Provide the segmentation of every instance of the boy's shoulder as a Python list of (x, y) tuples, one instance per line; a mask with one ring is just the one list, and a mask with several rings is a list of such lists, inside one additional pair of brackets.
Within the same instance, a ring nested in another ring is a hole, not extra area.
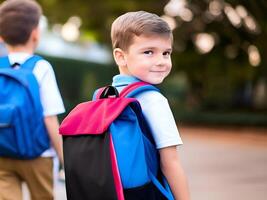
[(152, 104), (152, 102), (156, 103), (165, 102), (167, 101), (167, 98), (158, 90), (159, 91), (153, 90), (147, 90), (149, 91), (145, 91), (141, 93), (140, 93), (137, 95), (136, 96), (137, 99), (147, 102), (151, 102)]
[(9, 60), (11, 64), (13, 63), (17, 63), (21, 64), (25, 62), (29, 59), (33, 57), (34, 56), (35, 56), (37, 61), (36, 64), (37, 65), (41, 65), (45, 68), (49, 68), (52, 67), (49, 61), (48, 61), (44, 58), (38, 55), (34, 54), (30, 54), (23, 52), (16, 52), (14, 53), (10, 53), (7, 55)]
[[(40, 58), (35, 64), (34, 69), (33, 67), (33, 72), (39, 82), (43, 79), (44, 76), (49, 74), (53, 74), (54, 72), (53, 68), (49, 61), (42, 57), (38, 57)], [(11, 64), (17, 63), (22, 64), (33, 56), (37, 55), (35, 54), (30, 54), (22, 52), (19, 52), (15, 53), (11, 53), (7, 55), (10, 63)]]

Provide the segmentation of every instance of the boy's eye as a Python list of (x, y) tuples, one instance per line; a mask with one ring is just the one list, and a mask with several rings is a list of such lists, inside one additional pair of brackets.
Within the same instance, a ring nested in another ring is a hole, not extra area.
[(148, 55), (152, 55), (153, 53), (153, 51), (149, 50), (148, 51), (144, 51), (144, 54)]
[(168, 56), (172, 54), (171, 53), (170, 51), (167, 51), (163, 53), (164, 56)]

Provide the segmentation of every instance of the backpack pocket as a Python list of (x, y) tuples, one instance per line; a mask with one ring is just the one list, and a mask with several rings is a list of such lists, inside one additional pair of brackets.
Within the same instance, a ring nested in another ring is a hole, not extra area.
[(1, 105), (0, 108), (0, 155), (2, 156), (13, 155), (17, 155), (18, 151), (18, 143), (16, 135), (17, 135), (16, 130), (15, 124), (16, 122), (16, 116), (18, 116), (17, 110), (15, 106), (9, 105)]
[[(21, 112), (27, 112), (19, 110), (16, 106), (10, 104), (0, 105), (0, 156), (7, 157), (17, 158), (22, 159), (32, 159), (38, 157), (43, 152), (48, 149), (50, 145), (48, 136), (43, 122), (43, 118), (37, 119), (30, 114), (29, 113), (27, 117), (23, 116)], [(34, 124), (29, 120), (35, 120), (36, 122), (34, 125), (30, 126), (30, 124)]]
[(67, 196), (68, 200), (92, 199), (93, 200), (114, 200), (118, 199), (112, 170), (110, 154), (110, 136), (107, 132), (100, 135), (90, 135), (68, 136), (63, 136), (64, 162), (65, 171), (66, 179), (66, 186)]
[(128, 106), (120, 115), (111, 125), (109, 129), (111, 133), (113, 141), (117, 159), (118, 166), (123, 187), (127, 189), (136, 187), (141, 186), (149, 182), (150, 180), (147, 167), (145, 151), (142, 131), (139, 126), (137, 117), (134, 111)]

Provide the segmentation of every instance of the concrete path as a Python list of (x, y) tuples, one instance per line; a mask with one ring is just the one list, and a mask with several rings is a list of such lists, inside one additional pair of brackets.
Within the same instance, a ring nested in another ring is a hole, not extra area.
[(211, 128), (199, 127), (181, 127), (179, 130), (185, 144), (180, 148), (180, 152), (184, 168), (187, 173), (192, 200), (267, 200), (267, 129), (239, 128), (221, 128), (215, 127)]
[[(244, 128), (196, 127), (184, 126), (178, 128), (183, 139), (184, 145), (178, 148), (181, 156), (182, 162), (188, 178), (191, 196), (191, 200), (267, 200), (267, 129)], [(64, 184), (59, 181), (56, 186), (56, 191), (55, 200), (66, 200)]]

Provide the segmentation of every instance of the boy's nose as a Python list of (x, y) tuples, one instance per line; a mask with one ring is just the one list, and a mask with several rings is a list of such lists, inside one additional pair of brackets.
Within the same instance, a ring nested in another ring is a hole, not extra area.
[(169, 59), (167, 59), (162, 56), (158, 56), (157, 60), (156, 61), (156, 65), (159, 66), (163, 66), (167, 64), (168, 60)]

